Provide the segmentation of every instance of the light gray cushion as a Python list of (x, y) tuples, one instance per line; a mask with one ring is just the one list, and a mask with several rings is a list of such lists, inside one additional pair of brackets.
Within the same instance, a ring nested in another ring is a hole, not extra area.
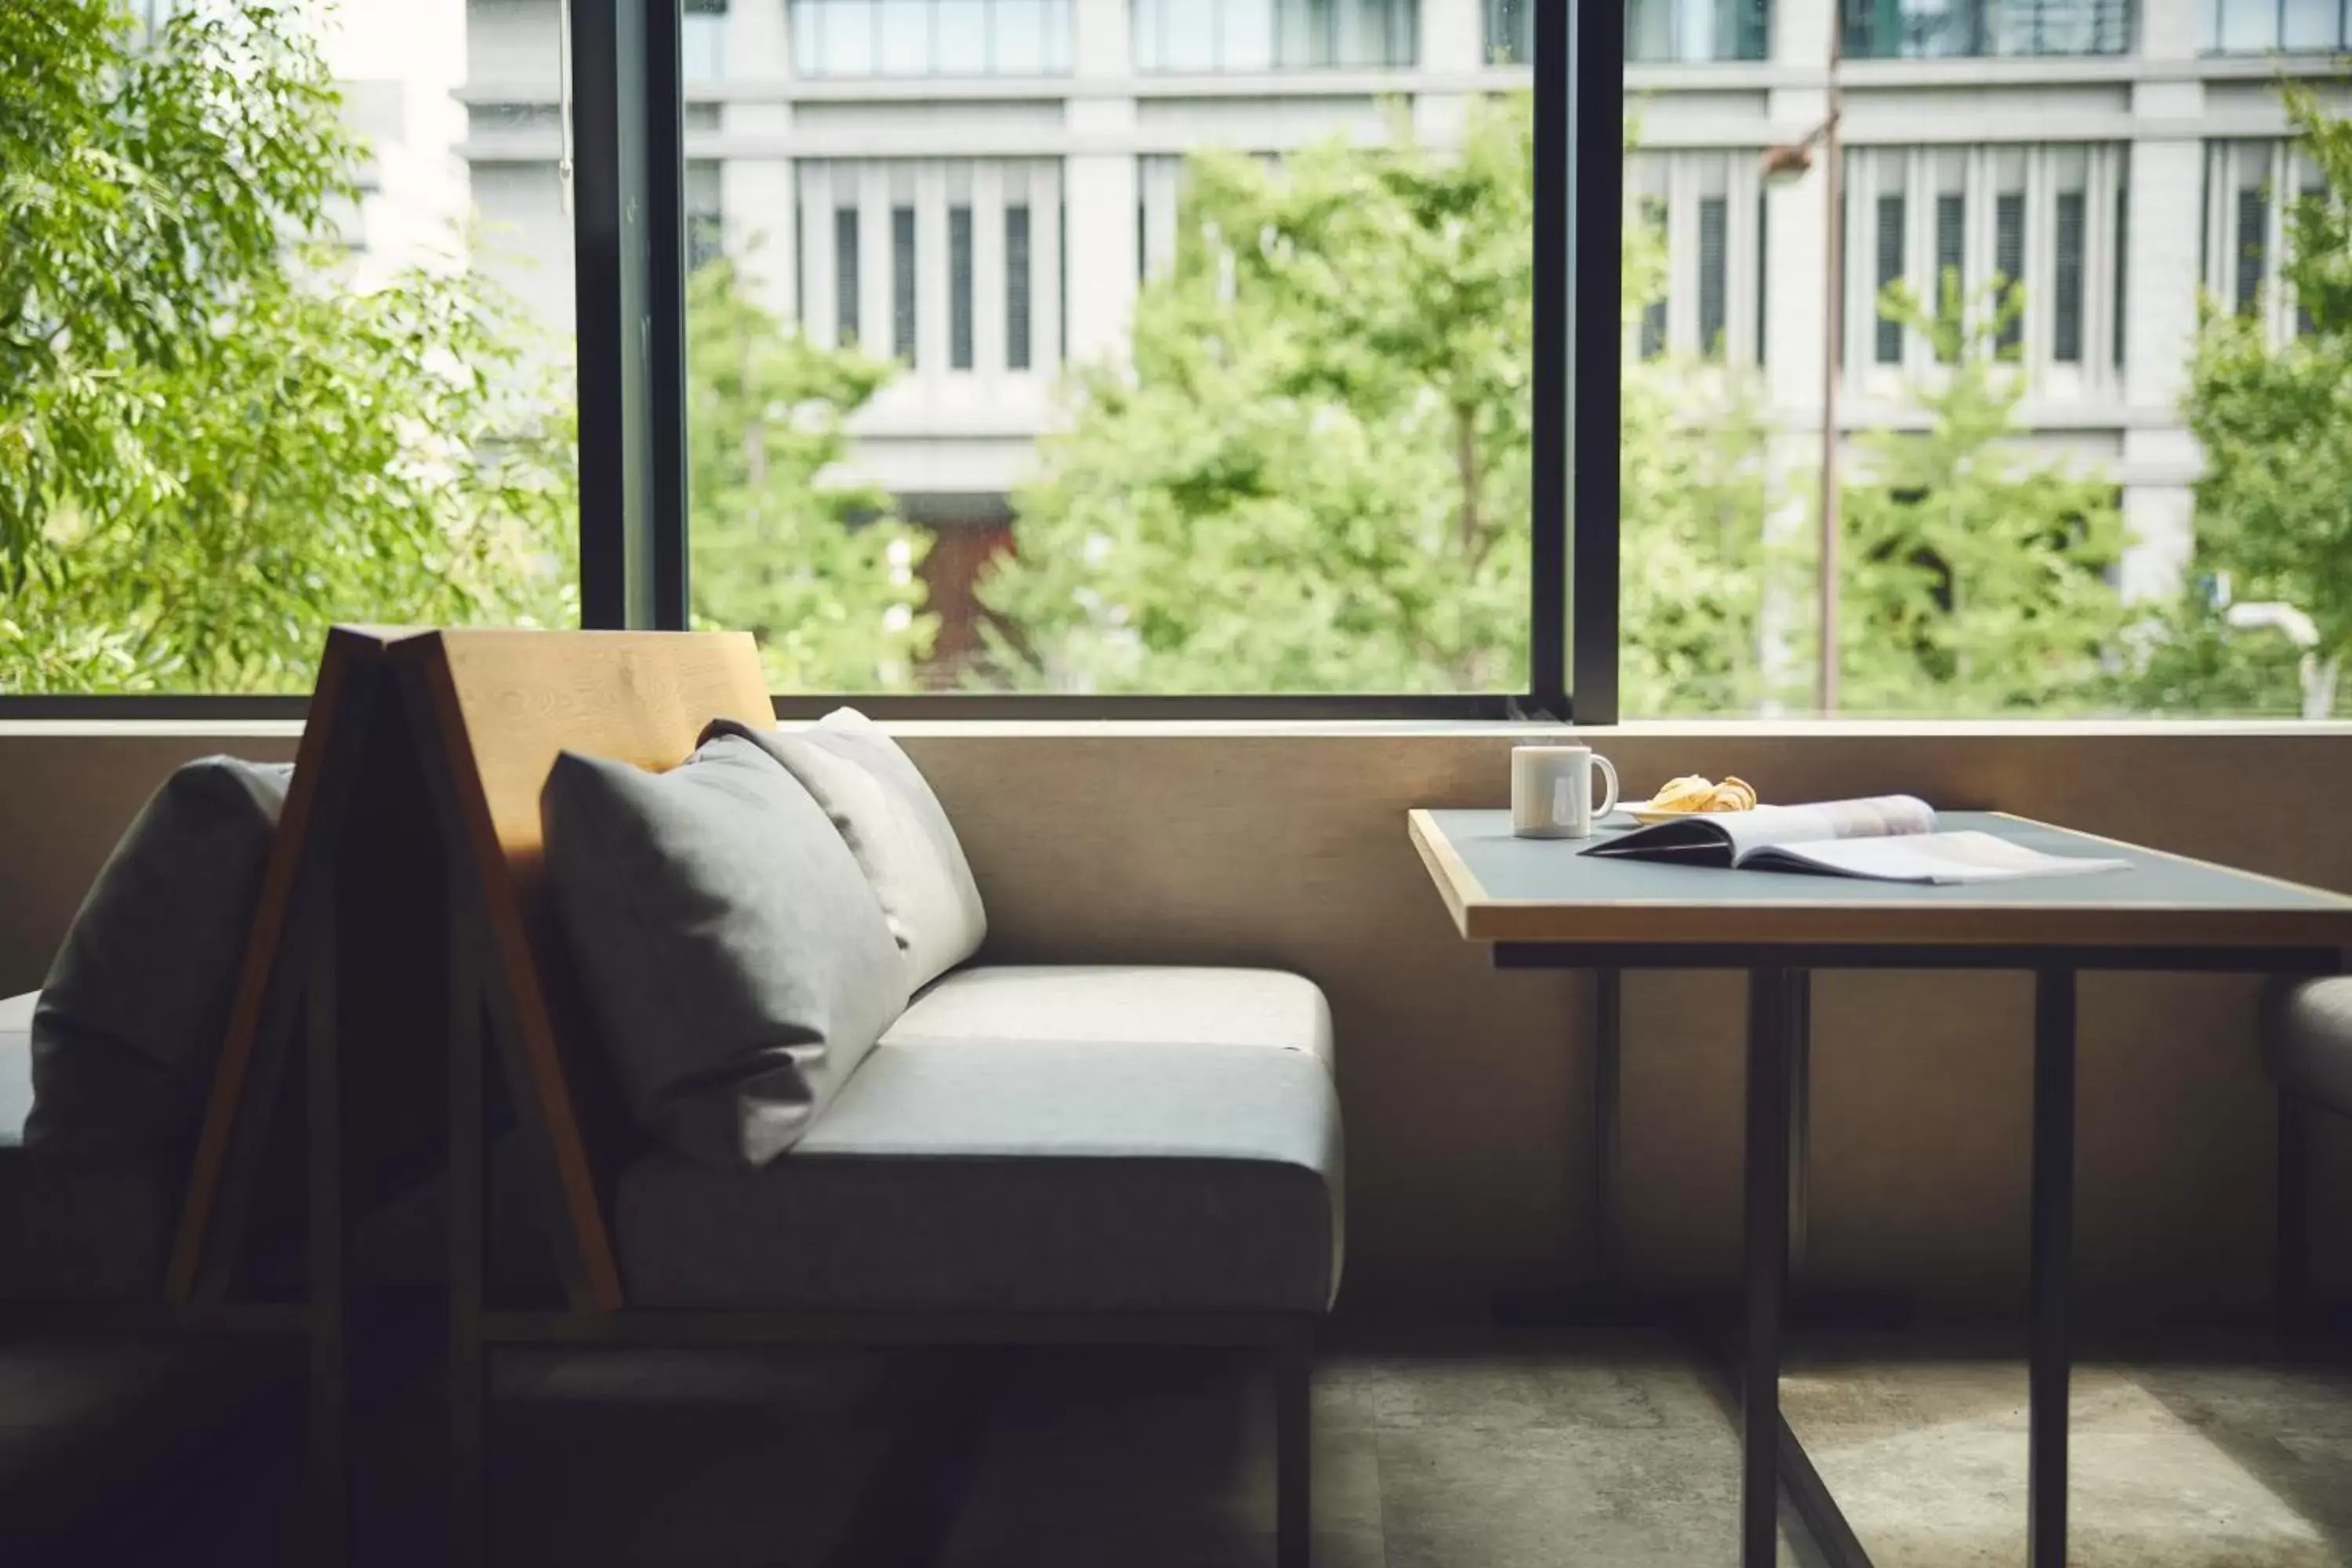
[(186, 1152), (199, 1132), (278, 820), (291, 778), (292, 767), (212, 756), (184, 764), (149, 800), (100, 870), (52, 965), (31, 1025), (34, 1106), (25, 1134), (28, 1147), (82, 1154)]
[(976, 883), (949, 816), (920, 773), (892, 738), (853, 709), (833, 711), (811, 729), (791, 733), (719, 720), (705, 733), (734, 733), (757, 742), (793, 773), (831, 817), (876, 890), (906, 962), (909, 992), (919, 988), (974, 954), (986, 936), (985, 912)]
[(749, 1169), (772, 1159), (799, 1139), (906, 1004), (905, 969), (873, 890), (827, 816), (793, 776), (748, 740), (719, 736), (666, 774), (568, 752), (559, 757), (541, 795), (550, 889), (605, 1048), (639, 1124), (677, 1153), (711, 1164)]
[(2352, 1115), (2352, 976), (2274, 984), (2265, 1002), (2264, 1051), (2273, 1074), (2286, 1092)]
[(160, 1289), (163, 1258), (176, 1217), (183, 1176), (173, 1158), (117, 1153), (102, 1157), (25, 1150), (21, 1145), (24, 1123), (34, 1101), (30, 1026), (39, 993), (0, 1000), (0, 1300), (118, 1300), (152, 1299)]
[(986, 966), (956, 971), (919, 994), (884, 1037), (885, 1043), (910, 1045), (1017, 1040), (1172, 1045), (1244, 1045), (1300, 1051), (1332, 1065), (1332, 1032), (1329, 1008), (1319, 988), (1301, 976), (1272, 970), (1140, 965)]
[(661, 1154), (625, 1170), (617, 1196), (617, 1237), (629, 1299), (639, 1306), (724, 1309), (1018, 1311), (1323, 1311), (1337, 1289), (1342, 1233), (1340, 1119), (1331, 1076), (1311, 1054), (1252, 1047), (999, 1042), (877, 1047), (822, 1121), (786, 1158), (755, 1173), (719, 1172)]

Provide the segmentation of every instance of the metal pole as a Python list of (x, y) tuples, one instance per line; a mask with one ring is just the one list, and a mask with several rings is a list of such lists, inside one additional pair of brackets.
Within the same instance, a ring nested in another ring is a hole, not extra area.
[(1837, 473), (1837, 391), (1842, 365), (1843, 257), (1841, 215), (1843, 191), (1839, 89), (1843, 6), (1832, 7), (1823, 132), (1823, 169), (1825, 179), (1824, 353), (1822, 375), (1819, 573), (1820, 625), (1816, 704), (1823, 715), (1835, 712), (1839, 702), (1839, 664), (1840, 522)]

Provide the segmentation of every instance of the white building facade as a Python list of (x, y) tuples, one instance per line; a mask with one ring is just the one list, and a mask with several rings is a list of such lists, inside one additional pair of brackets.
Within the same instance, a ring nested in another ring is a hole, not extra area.
[[(1443, 142), (1474, 95), (1524, 86), (1531, 0), (688, 0), (687, 143), (691, 246), (736, 256), (765, 302), (824, 343), (853, 338), (908, 365), (856, 424), (862, 470), (941, 531), (1001, 529), (1066, 363), (1122, 353), (1130, 309), (1147, 270), (1171, 249), (1183, 154), (1211, 145), (1274, 155), (1334, 135), (1381, 138), (1387, 101), (1405, 101), (1422, 135)], [(1852, 433), (1913, 421), (1905, 379), (1935, 373), (1929, 349), (1877, 321), (1879, 287), (1898, 278), (1929, 299), (1948, 269), (1974, 294), (1999, 275), (2023, 282), (2028, 306), (2015, 330), (2032, 441), (2098, 465), (2116, 481), (2137, 541), (2125, 588), (2159, 590), (2186, 559), (2198, 451), (2179, 414), (2200, 288), (2294, 331), (2294, 306), (2276, 287), (2284, 202), (2315, 177), (2284, 145), (2276, 76), (2337, 77), (2347, 0), (1844, 0), (1842, 431)], [(1767, 189), (1759, 154), (1812, 132), (1825, 112), (1833, 10), (1828, 0), (1629, 0), (1628, 113), (1641, 137), (1627, 180), (1666, 226), (1668, 296), (1639, 326), (1633, 352), (1708, 353), (1760, 369), (1769, 405), (1795, 452), (1819, 442), (1828, 216), (1822, 174)], [(571, 328), (570, 237), (559, 194), (558, 0), (467, 0), (465, 140), (474, 205), (512, 279), (559, 329)]]

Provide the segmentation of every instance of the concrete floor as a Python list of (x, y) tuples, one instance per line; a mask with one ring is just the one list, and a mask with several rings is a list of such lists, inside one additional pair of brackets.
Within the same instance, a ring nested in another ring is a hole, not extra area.
[[(510, 1355), (501, 1376), (498, 1506), (500, 1563), (761, 1565), (899, 1561), (969, 1568), (1215, 1568), (1271, 1562), (1271, 1400), (1259, 1372), (1212, 1352), (1020, 1352), (959, 1363), (983, 1392), (976, 1401), (933, 1400), (946, 1369), (904, 1358), (642, 1352)], [(1343, 1343), (1322, 1357), (1316, 1380), (1316, 1549), (1320, 1568), (1493, 1568), (1565, 1563), (1683, 1568), (1732, 1562), (1737, 1448), (1717, 1390), (1673, 1340), (1639, 1334), (1553, 1338), (1469, 1334)], [(2242, 1344), (2086, 1364), (2075, 1380), (2072, 1561), (2084, 1568), (2303, 1568), (2352, 1563), (2352, 1365), (2266, 1361)], [(1878, 1339), (1808, 1352), (1783, 1383), (1790, 1416), (1881, 1568), (1958, 1568), (2022, 1560), (2025, 1381), (2021, 1364), (1945, 1341)], [(378, 1413), (362, 1461), (362, 1562), (412, 1564), (437, 1558), (428, 1376)], [(291, 1476), (283, 1457), (253, 1464), (242, 1503), (212, 1499), (213, 1518), (181, 1521), (173, 1560), (264, 1562), (284, 1527)], [(1784, 1519), (1783, 1563), (1818, 1561), (1793, 1519)]]

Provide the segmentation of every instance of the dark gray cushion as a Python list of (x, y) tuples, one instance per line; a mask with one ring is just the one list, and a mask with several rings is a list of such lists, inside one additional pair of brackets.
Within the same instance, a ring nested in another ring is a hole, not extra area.
[(102, 868), (50, 968), (30, 1031), (35, 1106), (26, 1127), (26, 1145), (45, 1152), (89, 1155), (186, 1152), (200, 1129), (278, 816), (290, 782), (292, 767), (212, 756), (184, 764), (149, 800)]
[(23, 1125), (33, 1100), (30, 1029), (38, 993), (0, 1001), (0, 1300), (115, 1300), (152, 1299), (160, 1289), (163, 1258), (176, 1217), (183, 1178), (176, 1161), (165, 1156), (93, 1156), (29, 1151), (21, 1147)]
[(1247, 1045), (1198, 1046), (992, 1041), (877, 1047), (824, 1117), (787, 1158), (754, 1173), (720, 1172), (656, 1154), (624, 1171), (617, 1201), (617, 1237), (629, 1299), (639, 1306), (747, 1310), (1323, 1311), (1337, 1288), (1342, 1227), (1340, 1121), (1331, 1075), (1312, 1054)]
[(2275, 984), (2265, 1001), (2264, 1050), (2272, 1072), (2284, 1091), (2352, 1115), (2352, 976)]
[(605, 1048), (639, 1124), (677, 1153), (719, 1166), (757, 1167), (797, 1141), (907, 1002), (905, 970), (877, 900), (841, 837), (804, 788), (753, 743), (719, 736), (666, 774), (566, 752), (558, 759), (541, 795), (550, 889)]
[(732, 733), (751, 739), (785, 766), (828, 814), (873, 886), (907, 962), (908, 990), (918, 989), (977, 952), (986, 934), (985, 908), (950, 820), (919, 770), (889, 736), (854, 709), (829, 713), (814, 726), (793, 733), (718, 720), (705, 733)]

